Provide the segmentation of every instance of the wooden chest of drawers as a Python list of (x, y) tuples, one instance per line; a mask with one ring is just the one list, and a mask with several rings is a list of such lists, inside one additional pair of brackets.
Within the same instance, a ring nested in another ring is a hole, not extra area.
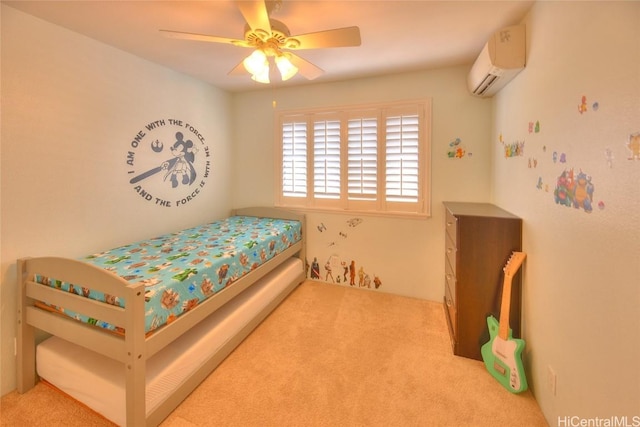
[[(500, 306), (504, 274), (502, 270), (513, 251), (522, 251), (522, 220), (492, 204), (478, 203), (445, 202), (446, 217), (445, 248), (445, 312), (450, 334), (454, 354), (482, 361), (480, 348), (489, 338), (486, 322), (487, 315), (492, 314), (499, 318)], [(514, 277), (512, 283), (510, 322), (514, 337), (520, 337), (521, 277), (519, 272)]]

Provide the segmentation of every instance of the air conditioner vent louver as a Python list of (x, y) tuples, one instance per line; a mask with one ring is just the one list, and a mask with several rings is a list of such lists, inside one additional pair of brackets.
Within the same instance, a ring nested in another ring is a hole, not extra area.
[(492, 96), (516, 76), (525, 66), (526, 49), (525, 44), (525, 29), (524, 24), (505, 28), (495, 33), (485, 45), (472, 67), (468, 76), (468, 89), (474, 95), (484, 97)]
[(473, 94), (481, 96), (482, 95), (487, 91), (496, 80), (499, 77), (496, 75), (488, 74), (481, 82), (473, 91)]

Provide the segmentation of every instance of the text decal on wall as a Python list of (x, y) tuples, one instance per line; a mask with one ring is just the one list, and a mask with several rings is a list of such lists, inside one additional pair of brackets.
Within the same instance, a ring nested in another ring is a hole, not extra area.
[(210, 172), (211, 160), (211, 153), (202, 135), (195, 126), (185, 121), (174, 119), (161, 119), (149, 123), (135, 135), (129, 144), (126, 160), (129, 183), (134, 191), (143, 199), (158, 206), (170, 208), (183, 206), (198, 196), (205, 184)]

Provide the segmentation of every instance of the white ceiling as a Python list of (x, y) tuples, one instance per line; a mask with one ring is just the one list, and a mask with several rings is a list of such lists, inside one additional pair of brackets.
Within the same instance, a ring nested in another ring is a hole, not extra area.
[[(362, 43), (359, 47), (335, 48), (295, 51), (298, 55), (325, 70), (324, 75), (310, 82), (298, 75), (289, 81), (271, 83), (277, 85), (296, 85), (339, 80), (473, 63), (489, 36), (503, 27), (519, 23), (535, 1), (485, 1), (481, 0), (461, 1), (414, 0), (410, 1), (328, 0), (316, 1), (284, 0), (281, 8), (271, 16), (285, 23), (294, 35), (356, 25), (360, 28)], [(228, 72), (252, 51), (234, 45), (164, 38), (158, 29), (165, 29), (243, 39), (245, 22), (234, 1), (149, 1), (112, 0), (108, 1), (13, 1), (1, 0), (7, 5), (130, 53), (210, 83), (220, 88), (234, 92), (257, 89), (265, 86), (251, 80), (249, 76), (228, 76)]]

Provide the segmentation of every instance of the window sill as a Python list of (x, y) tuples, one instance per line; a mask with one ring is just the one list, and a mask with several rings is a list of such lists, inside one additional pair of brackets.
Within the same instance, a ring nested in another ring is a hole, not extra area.
[(318, 213), (335, 214), (351, 216), (362, 216), (386, 218), (391, 218), (415, 220), (427, 220), (431, 218), (431, 214), (425, 213), (397, 212), (377, 211), (354, 210), (340, 209), (305, 207), (281, 205), (275, 204), (279, 208), (285, 209), (301, 213)]

